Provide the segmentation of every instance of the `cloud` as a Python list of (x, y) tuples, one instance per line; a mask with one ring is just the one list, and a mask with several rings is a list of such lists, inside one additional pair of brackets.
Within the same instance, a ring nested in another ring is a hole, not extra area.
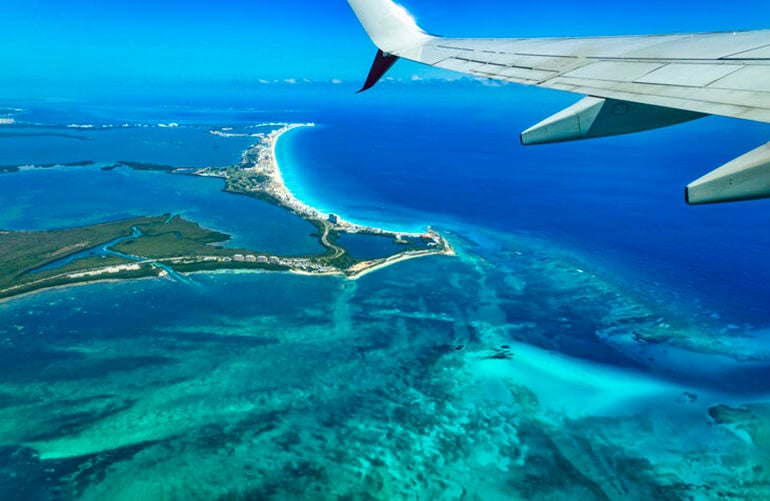
[(488, 87), (501, 87), (507, 84), (507, 82), (501, 81), (500, 80), (486, 79), (479, 78), (479, 80), (483, 86)]

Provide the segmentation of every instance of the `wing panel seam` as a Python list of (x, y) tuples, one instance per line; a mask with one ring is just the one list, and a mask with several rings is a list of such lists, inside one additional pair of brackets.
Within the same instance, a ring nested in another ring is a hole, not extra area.
[[(770, 43), (762, 45), (758, 46), (757, 46), (750, 49), (742, 50), (726, 56), (724, 56), (719, 59), (727, 59), (732, 58), (735, 56), (749, 52), (753, 52), (759, 50), (770, 47)], [(765, 58), (757, 58), (760, 59), (767, 59)]]

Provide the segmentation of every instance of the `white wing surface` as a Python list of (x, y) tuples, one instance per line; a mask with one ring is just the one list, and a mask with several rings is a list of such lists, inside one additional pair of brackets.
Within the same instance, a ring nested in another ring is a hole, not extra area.
[[(523, 144), (533, 144), (591, 138), (647, 130), (683, 122), (709, 115), (717, 115), (770, 123), (770, 30), (676, 35), (572, 38), (512, 38), (508, 39), (448, 38), (431, 35), (419, 28), (406, 10), (389, 0), (348, 0), (367, 32), (379, 49), (375, 63), (363, 90), (373, 86), (399, 57), (449, 70), (487, 78), (572, 92), (589, 96), (582, 101), (522, 133)], [(687, 188), (687, 202), (695, 204), (770, 197), (770, 148), (762, 147), (693, 183)], [(750, 165), (747, 169), (735, 168), (743, 164)]]

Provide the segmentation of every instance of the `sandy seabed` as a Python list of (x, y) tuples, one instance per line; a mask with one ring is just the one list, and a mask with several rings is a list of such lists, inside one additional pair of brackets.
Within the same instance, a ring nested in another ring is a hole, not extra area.
[(46, 292), (0, 304), (3, 380), (0, 386), (0, 489), (15, 498), (142, 499), (672, 499), (762, 498), (768, 491), (768, 396), (770, 386), (755, 376), (764, 366), (767, 353), (731, 341), (711, 326), (690, 321), (684, 312), (662, 308), (532, 242), (494, 235), (483, 245), (467, 241), (454, 258), (439, 257), (403, 262), (353, 282), (334, 277), (308, 277), (284, 274), (196, 274), (191, 284), (151, 281), (101, 284)]

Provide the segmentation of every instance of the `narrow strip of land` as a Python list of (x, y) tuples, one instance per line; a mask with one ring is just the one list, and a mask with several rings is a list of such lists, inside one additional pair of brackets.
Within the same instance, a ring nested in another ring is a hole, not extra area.
[[(267, 134), (263, 135), (259, 143), (244, 152), (241, 163), (229, 169), (219, 169), (207, 168), (196, 170), (195, 175), (224, 178), (226, 185), (226, 191), (252, 196), (285, 208), (314, 225), (318, 228), (321, 243), (328, 251), (324, 261), (336, 267), (337, 271), (351, 278), (357, 278), (365, 274), (369, 268), (378, 269), (393, 263), (409, 259), (439, 254), (454, 255), (454, 251), (448, 241), (442, 236), (428, 227), (424, 233), (397, 232), (349, 222), (334, 214), (326, 214), (298, 199), (287, 187), (282, 176), (276, 153), (276, 145), (283, 135), (299, 127), (311, 127), (315, 124), (287, 124)], [(390, 256), (371, 260), (363, 260), (352, 258), (345, 248), (335, 243), (341, 234), (368, 234), (404, 243), (404, 249)], [(409, 242), (420, 244), (410, 246)]]
[[(397, 232), (351, 223), (333, 214), (325, 214), (296, 198), (285, 185), (276, 157), (276, 144), (283, 135), (298, 127), (312, 126), (312, 124), (286, 124), (269, 133), (260, 135), (257, 144), (245, 151), (239, 164), (228, 168), (176, 169), (163, 166), (162, 170), (182, 174), (222, 178), (225, 183), (225, 191), (255, 197), (288, 210), (315, 226), (318, 239), (326, 251), (320, 254), (303, 256), (280, 256), (249, 249), (226, 248), (223, 244), (230, 239), (229, 235), (203, 228), (194, 222), (169, 214), (153, 217), (142, 217), (65, 230), (29, 232), (0, 231), (0, 299), (49, 288), (101, 280), (129, 279), (156, 276), (180, 277), (178, 273), (235, 269), (285, 271), (310, 275), (338, 274), (354, 280), (373, 271), (405, 260), (440, 254), (455, 255), (452, 247), (444, 237), (429, 228), (423, 233)], [(353, 256), (339, 241), (343, 234), (357, 234), (392, 240), (395, 250), (387, 256), (364, 260)], [(153, 168), (142, 164), (141, 169)]]

